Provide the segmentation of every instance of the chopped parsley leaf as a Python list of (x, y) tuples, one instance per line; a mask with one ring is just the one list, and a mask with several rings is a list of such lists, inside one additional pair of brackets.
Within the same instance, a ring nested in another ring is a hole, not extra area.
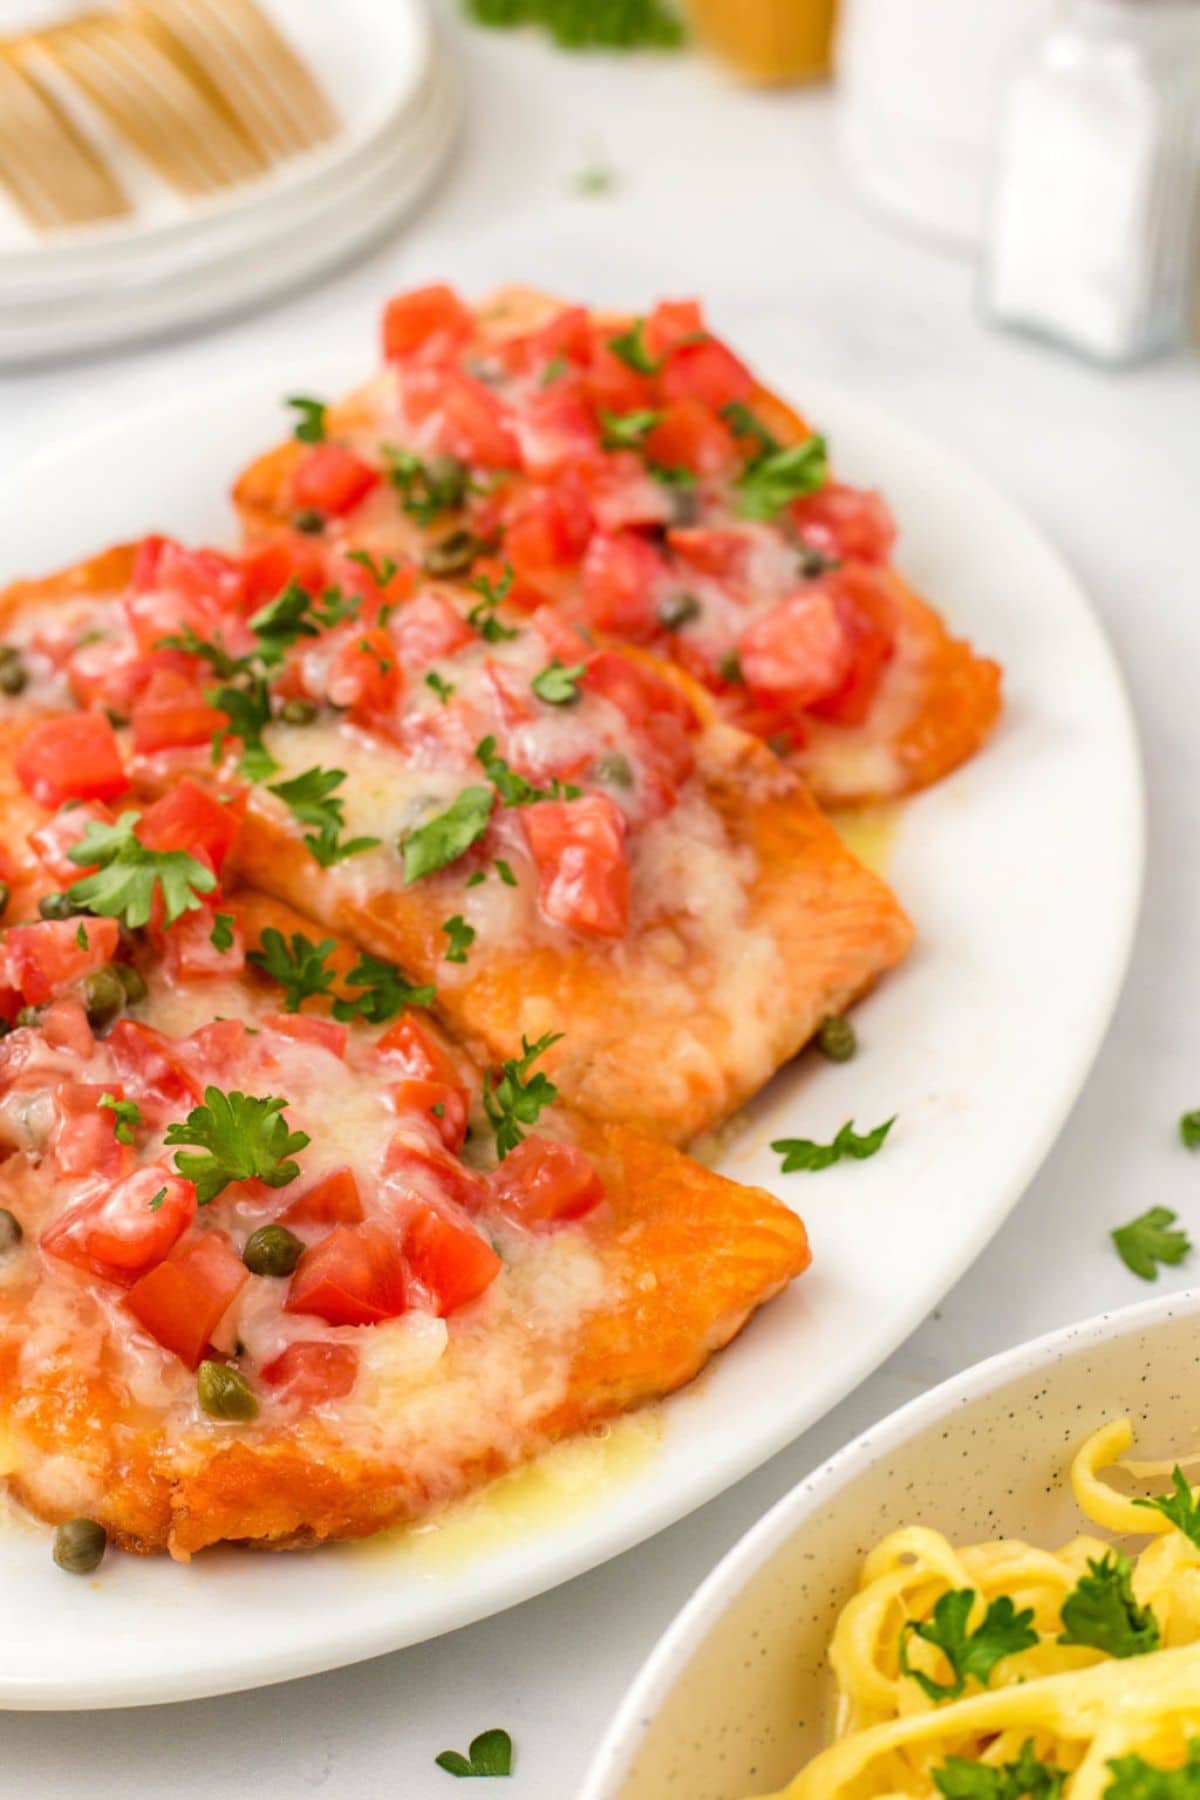
[(532, 678), (531, 689), (543, 702), (558, 706), (572, 703), (579, 698), (579, 683), (585, 671), (586, 664), (582, 663), (565, 667), (556, 656), (547, 667)]
[(457, 1777), (508, 1777), (512, 1774), (513, 1749), (511, 1737), (506, 1731), (496, 1728), (481, 1733), (472, 1740), (467, 1754), (452, 1750), (443, 1751), (435, 1759), (436, 1764), (448, 1773)]
[(550, 799), (558, 800), (578, 798), (583, 790), (570, 784), (562, 784), (557, 777), (553, 778), (550, 789), (538, 789), (525, 777), (510, 768), (506, 760), (497, 755), (494, 736), (488, 735), (476, 746), (475, 755), (499, 794), (504, 806), (522, 805)]
[(425, 677), (426, 684), (436, 694), (442, 705), (446, 705), (455, 690), (454, 684), (448, 682), (436, 671), (430, 670)]
[(1060, 1800), (1068, 1771), (1055, 1768), (1035, 1756), (1033, 1739), (1028, 1739), (1023, 1745), (1017, 1760), (997, 1766), (951, 1756), (931, 1771), (934, 1785), (945, 1800)]
[(1190, 1240), (1183, 1229), (1173, 1229), (1177, 1215), (1167, 1208), (1156, 1206), (1111, 1233), (1112, 1242), (1128, 1268), (1143, 1280), (1152, 1281), (1157, 1280), (1158, 1264), (1172, 1266), (1179, 1264), (1189, 1253), (1192, 1247)]
[(801, 444), (773, 452), (753, 461), (737, 480), (737, 510), (740, 517), (764, 521), (774, 519), (793, 499), (818, 491), (828, 479), (827, 447), (824, 438), (814, 434)]
[(403, 511), (421, 525), (428, 525), (443, 512), (460, 509), (472, 487), (469, 471), (465, 463), (452, 456), (438, 455), (424, 461), (412, 451), (384, 445), (382, 451), (389, 481), (399, 494)]
[(784, 447), (744, 403), (733, 401), (721, 408), (721, 415), (738, 437), (751, 439), (757, 444), (759, 456), (772, 456)]
[(220, 953), (224, 954), (233, 947), (234, 937), (235, 915), (218, 911), (214, 917), (213, 925), (210, 934), (210, 943)]
[(564, 1036), (563, 1032), (546, 1032), (532, 1046), (522, 1034), (522, 1057), (505, 1060), (501, 1066), (501, 1077), (493, 1086), (491, 1073), (485, 1073), (482, 1086), (482, 1099), (485, 1112), (494, 1130), (498, 1157), (502, 1160), (525, 1138), (524, 1126), (536, 1123), (542, 1110), (557, 1098), (558, 1089), (543, 1072), (531, 1073), (533, 1062)]
[(356, 563), (363, 568), (379, 588), (385, 588), (397, 572), (398, 566), (390, 556), (382, 555), (378, 560), (366, 550), (358, 549), (347, 554), (347, 560)]
[(1159, 1648), (1161, 1633), (1152, 1608), (1139, 1606), (1131, 1586), (1132, 1563), (1120, 1552), (1107, 1552), (1100, 1560), (1088, 1559), (1087, 1570), (1064, 1600), (1061, 1611), (1063, 1629), (1057, 1641), (1061, 1644), (1093, 1647), (1116, 1659), (1124, 1659), (1149, 1653)]
[(1181, 1117), (1179, 1123), (1180, 1138), (1185, 1147), (1192, 1151), (1200, 1146), (1200, 1110), (1185, 1113)]
[(1134, 1500), (1134, 1505), (1159, 1512), (1180, 1532), (1200, 1549), (1200, 1507), (1181, 1468), (1176, 1464), (1172, 1474), (1173, 1490), (1171, 1494), (1151, 1499)]
[(468, 961), (467, 952), (476, 937), (475, 928), (468, 924), (460, 913), (445, 920), (442, 929), (449, 939), (449, 946), (445, 953), (444, 960), (451, 963), (464, 964)]
[(113, 1127), (116, 1140), (125, 1145), (132, 1145), (134, 1141), (134, 1128), (141, 1123), (141, 1111), (139, 1105), (132, 1100), (118, 1099), (112, 1092), (103, 1092), (98, 1102), (98, 1107), (110, 1110), (113, 1114)]
[(323, 869), (379, 845), (380, 839), (366, 835), (340, 842), (340, 835), (344, 827), (344, 801), (332, 797), (334, 792), (346, 779), (346, 771), (315, 766), (284, 782), (270, 784), (269, 791), (282, 799), (299, 823), (315, 828), (303, 837), (312, 855)]
[(504, 859), (496, 858), (494, 865), (502, 882), (511, 887), (518, 887), (518, 881), (509, 863)]
[(828, 1145), (804, 1139), (784, 1139), (772, 1141), (770, 1148), (783, 1156), (781, 1174), (801, 1171), (816, 1172), (832, 1166), (845, 1158), (864, 1160), (875, 1155), (882, 1146), (896, 1120), (894, 1116), (861, 1137), (854, 1131), (853, 1121), (847, 1121)]
[(158, 1211), (162, 1207), (167, 1195), (167, 1189), (164, 1185), (156, 1193), (147, 1204), (149, 1210)]
[(505, 564), (501, 577), (495, 584), (485, 575), (474, 578), (465, 585), (482, 597), (467, 613), (467, 622), (488, 642), (500, 642), (516, 638), (520, 634), (516, 628), (506, 626), (495, 617), (495, 611), (511, 590), (514, 574), (511, 564)]
[(149, 923), (157, 890), (161, 894), (164, 926), (170, 927), (183, 913), (201, 908), (200, 896), (215, 891), (217, 878), (202, 862), (182, 851), (149, 850), (135, 835), (141, 813), (127, 810), (112, 825), (90, 820), (83, 836), (67, 853), (70, 860), (83, 867), (98, 865), (94, 872), (71, 884), (66, 893), (73, 906), (96, 915), (116, 918), (134, 930)]
[(636, 450), (640, 449), (647, 435), (659, 422), (662, 413), (654, 409), (640, 409), (619, 415), (601, 407), (600, 412), (603, 448), (611, 450), (628, 449)]
[(392, 965), (365, 952), (360, 952), (359, 960), (344, 978), (344, 985), (364, 990), (352, 998), (334, 1000), (333, 1016), (342, 1022), (357, 1018), (373, 1024), (385, 1023), (409, 1007), (428, 1008), (437, 997), (434, 985), (414, 986)]
[(287, 1185), (301, 1173), (293, 1157), (307, 1146), (311, 1139), (302, 1131), (289, 1131), (282, 1111), (289, 1102), (277, 1096), (256, 1097), (235, 1091), (226, 1094), (212, 1084), (205, 1089), (203, 1104), (192, 1109), (184, 1120), (170, 1123), (163, 1138), (166, 1146), (195, 1145), (201, 1148), (176, 1150), (175, 1165), (180, 1175), (195, 1184), (198, 1205), (210, 1204), (231, 1182), (256, 1179), (275, 1189)]
[(293, 437), (304, 444), (317, 444), (326, 441), (326, 403), (304, 396), (287, 397), (286, 405), (294, 410), (298, 415), (293, 427)]
[(213, 740), (213, 765), (220, 763), (227, 736), (241, 740), (242, 748), (237, 769), (251, 781), (262, 781), (277, 770), (278, 765), (263, 743), (262, 734), (272, 718), (268, 688), (263, 676), (253, 676), (244, 687), (226, 686), (206, 692), (206, 699), (228, 715), (228, 724), (216, 733)]
[(327, 966), (328, 958), (335, 947), (335, 940), (329, 939), (316, 943), (303, 934), (295, 931), (289, 940), (276, 928), (268, 927), (261, 933), (261, 949), (249, 952), (246, 960), (285, 988), (285, 1011), (296, 1013), (305, 999), (327, 994), (333, 981), (333, 971)]
[(655, 360), (644, 342), (645, 319), (638, 317), (627, 331), (608, 340), (609, 347), (617, 357), (631, 369), (640, 374), (652, 375), (658, 372), (662, 366), (661, 361)]
[(1188, 1742), (1186, 1763), (1170, 1770), (1149, 1763), (1138, 1754), (1131, 1754), (1110, 1760), (1107, 1766), (1113, 1778), (1104, 1791), (1104, 1800), (1200, 1800), (1200, 1739), (1193, 1738)]
[[(973, 1589), (952, 1590), (940, 1596), (928, 1621), (907, 1620), (900, 1633), (899, 1658), (901, 1673), (917, 1681), (928, 1698), (935, 1703), (962, 1695), (970, 1678), (985, 1687), (996, 1663), (1038, 1644), (1038, 1633), (1032, 1629), (1033, 1608), (1016, 1611), (1010, 1596), (1003, 1595), (990, 1602), (979, 1625), (969, 1633), (966, 1626), (978, 1596)], [(910, 1665), (908, 1647), (913, 1636), (941, 1651), (954, 1676), (950, 1683), (940, 1683)]]
[(404, 880), (408, 884), (455, 861), (485, 833), (496, 797), (491, 787), (476, 786), (463, 789), (448, 809), (406, 834), (401, 843), (404, 861)]

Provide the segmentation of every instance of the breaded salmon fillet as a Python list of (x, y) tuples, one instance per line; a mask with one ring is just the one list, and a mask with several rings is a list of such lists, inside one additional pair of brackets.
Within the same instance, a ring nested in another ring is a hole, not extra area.
[[(358, 950), (326, 941), (306, 948), (331, 987), (302, 998), (277, 975), (306, 933), (306, 921), (261, 894), (207, 888), (196, 908), (133, 933), (92, 914), (13, 925), (0, 940), (0, 1004), (13, 1026), (0, 1041), (0, 1204), (6, 1229), (0, 1276), (0, 1428), (4, 1473), (14, 1496), (46, 1521), (91, 1517), (124, 1549), (186, 1557), (221, 1540), (282, 1549), (359, 1536), (430, 1511), (560, 1439), (686, 1383), (810, 1259), (803, 1225), (771, 1195), (718, 1178), (664, 1145), (574, 1119), (531, 1080), (515, 1141), (480, 1102), (479, 1077), (419, 1012), (401, 1007), (376, 966), (366, 998)], [(187, 783), (139, 817), (139, 843), (163, 845), (228, 879), (221, 807)], [(19, 786), (8, 787), (10, 838), (35, 833), (44, 893), (57, 891), (63, 843)], [(196, 913), (227, 947), (197, 965)], [(356, 1017), (331, 1019), (330, 996)]]
[[(751, 735), (722, 721), (715, 699), (685, 673), (634, 648), (597, 650), (547, 605), (526, 613), (507, 596), (483, 596), (342, 558), (337, 586), (286, 589), (295, 639), (279, 650), (281, 602), (257, 609), (259, 566), (152, 540), (139, 549), (16, 591), (1, 628), (30, 676), (17, 708), (83, 705), (116, 714), (138, 788), (159, 793), (186, 772), (211, 780), (213, 739), (229, 729), (221, 772), (249, 776), (246, 821), (235, 852), (244, 878), (436, 988), (438, 1012), (485, 1065), (571, 1023), (544, 1065), (577, 1111), (682, 1144), (732, 1113), (833, 1014), (840, 1012), (908, 951), (912, 928), (890, 889), (849, 853), (796, 774)], [(222, 657), (227, 686), (212, 687)]]
[(294, 539), (297, 520), (313, 542), (420, 558), (463, 579), (471, 568), (470, 543), (507, 556), (520, 583), (610, 640), (633, 641), (678, 661), (715, 693), (726, 716), (767, 738), (796, 762), (823, 803), (843, 805), (884, 799), (931, 784), (976, 752), (1000, 711), (1000, 669), (949, 634), (937, 613), (905, 583), (891, 561), (896, 531), (882, 498), (832, 479), (822, 439), (706, 329), (694, 304), (663, 303), (645, 320), (591, 313), (526, 289), (504, 289), (470, 311), (446, 288), (397, 297), (384, 314), (384, 371), (323, 414), (324, 443), (280, 443), (241, 473), (233, 494), (248, 540), (264, 543)]

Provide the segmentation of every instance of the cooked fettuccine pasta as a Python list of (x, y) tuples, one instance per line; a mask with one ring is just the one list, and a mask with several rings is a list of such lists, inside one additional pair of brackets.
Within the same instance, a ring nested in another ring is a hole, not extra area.
[[(1175, 1800), (1200, 1798), (1200, 1498), (1179, 1466), (1124, 1461), (1134, 1437), (1130, 1421), (1120, 1418), (1095, 1433), (1078, 1451), (1070, 1472), (1074, 1494), (1089, 1522), (1112, 1533), (1145, 1541), (1136, 1557), (1093, 1535), (1079, 1536), (1054, 1553), (1011, 1539), (956, 1548), (939, 1532), (913, 1525), (890, 1534), (866, 1558), (857, 1592), (840, 1614), (829, 1652), (838, 1695), (833, 1742), (794, 1779), (777, 1800)], [(1103, 1477), (1115, 1465), (1130, 1484), (1159, 1490), (1169, 1475), (1171, 1492), (1137, 1500)]]

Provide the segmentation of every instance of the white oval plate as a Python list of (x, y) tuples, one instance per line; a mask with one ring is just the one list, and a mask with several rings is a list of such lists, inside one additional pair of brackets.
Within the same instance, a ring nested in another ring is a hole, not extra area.
[[(656, 1532), (726, 1488), (802, 1433), (887, 1357), (961, 1274), (1001, 1224), (1048, 1150), (1085, 1078), (1115, 1002), (1134, 927), (1144, 851), (1137, 746), (1125, 693), (1105, 639), (1077, 583), (1021, 514), (944, 451), (853, 398), (776, 361), (769, 376), (828, 430), (845, 476), (883, 487), (904, 525), (902, 566), (1006, 672), (1007, 716), (992, 746), (964, 771), (903, 809), (887, 871), (918, 924), (920, 943), (908, 963), (859, 1009), (860, 1058), (839, 1069), (804, 1057), (758, 1098), (722, 1169), (770, 1187), (804, 1213), (814, 1243), (814, 1269), (761, 1315), (704, 1379), (665, 1405), (662, 1444), (619, 1482), (457, 1561), (340, 1548), (305, 1557), (207, 1553), (188, 1567), (112, 1555), (93, 1582), (68, 1581), (52, 1565), (41, 1530), (0, 1535), (0, 1707), (88, 1708), (170, 1701), (261, 1685), (342, 1665), (453, 1630), (573, 1577)], [(9, 485), (0, 577), (38, 573), (120, 538), (153, 529), (221, 540), (231, 529), (224, 492), (236, 467), (283, 429), (281, 394), (337, 392), (361, 367), (307, 361), (241, 387), (178, 397), (37, 457)], [(853, 1115), (862, 1130), (896, 1112), (900, 1118), (884, 1153), (868, 1163), (782, 1178), (767, 1141), (784, 1133), (824, 1138)]]

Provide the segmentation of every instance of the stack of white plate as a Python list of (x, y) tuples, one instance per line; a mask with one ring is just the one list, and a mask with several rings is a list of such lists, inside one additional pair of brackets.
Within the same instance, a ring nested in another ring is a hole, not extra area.
[(143, 167), (120, 167), (121, 179), (138, 203), (135, 214), (39, 237), (0, 193), (0, 363), (12, 365), (125, 343), (210, 320), (290, 290), (380, 237), (414, 206), (434, 178), (452, 146), (461, 107), (458, 82), (422, 0), (337, 0), (258, 0), (308, 63), (343, 123), (336, 138), (255, 180), (199, 202), (182, 200)]

